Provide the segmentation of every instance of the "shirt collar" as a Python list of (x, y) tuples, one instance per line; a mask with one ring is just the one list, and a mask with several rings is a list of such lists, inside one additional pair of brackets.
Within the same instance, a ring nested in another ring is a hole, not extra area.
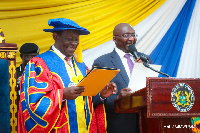
[(120, 48), (115, 47), (116, 52), (117, 52), (121, 59), (122, 58), (123, 58), (125, 54), (129, 54), (131, 53), (126, 53), (119, 49)]
[[(59, 51), (55, 46), (54, 44), (52, 47), (52, 49), (63, 59), (65, 59), (66, 56)], [(71, 60), (71, 57), (70, 58)]]

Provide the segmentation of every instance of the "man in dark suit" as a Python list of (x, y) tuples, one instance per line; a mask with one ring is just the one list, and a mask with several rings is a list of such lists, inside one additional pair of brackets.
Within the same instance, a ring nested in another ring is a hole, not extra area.
[[(107, 132), (110, 133), (139, 133), (139, 121), (138, 114), (134, 113), (115, 113), (114, 106), (114, 100), (131, 94), (131, 89), (129, 88), (128, 87), (130, 75), (132, 74), (132, 69), (131, 67), (129, 70), (129, 65), (128, 60), (125, 56), (125, 54), (128, 54), (132, 62), (132, 68), (133, 66), (135, 62), (143, 63), (140, 57), (138, 59), (134, 59), (132, 55), (129, 52), (128, 46), (132, 44), (136, 45), (135, 44), (137, 40), (136, 36), (135, 31), (129, 24), (125, 23), (121, 23), (116, 26), (115, 27), (113, 31), (113, 40), (116, 44), (116, 48), (110, 53), (101, 56), (94, 61), (93, 66), (106, 67), (121, 69), (117, 76), (111, 81), (117, 84), (118, 93), (114, 94), (107, 98), (101, 97), (101, 95), (98, 95), (93, 98), (94, 107), (103, 102), (104, 102), (107, 120)], [(138, 52), (138, 56), (143, 56), (144, 58), (144, 56), (148, 59), (148, 63), (153, 63), (150, 57), (151, 56), (146, 55), (142, 53)]]

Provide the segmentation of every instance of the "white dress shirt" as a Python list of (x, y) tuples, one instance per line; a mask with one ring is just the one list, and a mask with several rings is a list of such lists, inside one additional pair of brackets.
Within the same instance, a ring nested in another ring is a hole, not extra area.
[[(130, 79), (131, 73), (130, 75), (130, 70), (127, 62), (127, 58), (124, 57), (125, 54), (128, 54), (124, 52), (116, 47), (115, 48), (115, 49), (118, 55), (119, 55), (122, 62), (124, 66), (128, 76)], [(129, 53), (130, 55), (130, 59), (131, 59), (133, 63), (135, 63), (133, 55)]]

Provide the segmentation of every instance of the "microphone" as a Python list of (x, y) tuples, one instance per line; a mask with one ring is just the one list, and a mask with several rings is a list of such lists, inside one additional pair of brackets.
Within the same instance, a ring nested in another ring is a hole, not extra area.
[[(139, 59), (138, 53), (137, 55), (137, 50), (134, 44), (132, 44), (128, 46), (129, 52), (133, 55), (136, 60), (137, 60), (138, 57)], [(140, 56), (140, 59), (144, 62), (146, 62), (147, 64), (148, 60), (145, 56)]]
[(138, 59), (136, 58), (140, 58), (139, 57), (137, 53), (137, 50), (134, 44), (132, 44), (128, 46), (129, 52), (133, 55), (136, 60)]
[[(145, 56), (141, 56), (140, 58), (143, 62), (143, 65), (148, 68), (154, 71), (166, 76), (167, 77), (171, 77), (169, 75), (160, 71), (153, 69), (155, 68), (153, 68), (149, 66), (151, 65), (147, 64), (148, 60)], [(134, 57), (136, 59), (139, 57), (137, 53), (137, 50), (134, 44), (132, 44), (128, 46), (129, 51)]]

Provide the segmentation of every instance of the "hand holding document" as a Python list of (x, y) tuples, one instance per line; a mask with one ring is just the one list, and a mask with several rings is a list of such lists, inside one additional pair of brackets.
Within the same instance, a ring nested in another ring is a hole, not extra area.
[(106, 85), (107, 84), (115, 77), (120, 70), (118, 69), (109, 68), (103, 67), (93, 67), (91, 71), (84, 77), (82, 81), (81, 80), (77, 86), (83, 86), (85, 87), (85, 91), (80, 95), (84, 96), (96, 96)]
[[(155, 72), (152, 70), (146, 67), (141, 63), (135, 63), (134, 66), (132, 73), (132, 76), (131, 74), (130, 79), (128, 87), (133, 90), (131, 91), (134, 92), (139, 90), (145, 87), (146, 87), (146, 77), (158, 77), (159, 73)], [(150, 66), (156, 70), (160, 71), (161, 67), (161, 65), (157, 65), (149, 64)]]

